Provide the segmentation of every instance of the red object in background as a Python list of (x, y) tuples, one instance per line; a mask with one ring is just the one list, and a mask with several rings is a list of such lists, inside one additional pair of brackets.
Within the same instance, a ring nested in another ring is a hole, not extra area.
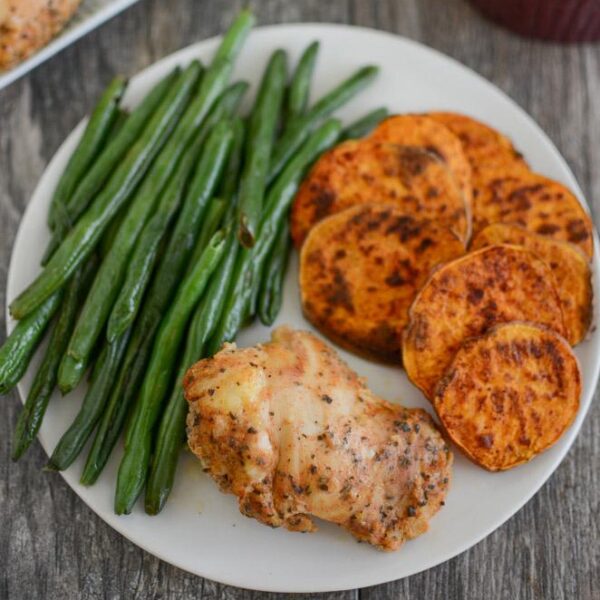
[(600, 0), (470, 0), (473, 4), (479, 8), (484, 15), (511, 30), (524, 36), (562, 42), (586, 42), (600, 40)]

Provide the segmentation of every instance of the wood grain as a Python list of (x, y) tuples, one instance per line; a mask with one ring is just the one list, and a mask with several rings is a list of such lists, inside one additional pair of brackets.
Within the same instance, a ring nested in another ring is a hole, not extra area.
[[(561, 46), (522, 40), (486, 22), (464, 0), (258, 0), (251, 3), (261, 23), (313, 21), (351, 23), (387, 30), (421, 41), (465, 63), (503, 89), (537, 120), (567, 159), (597, 215), (600, 208), (600, 112), (596, 109), (600, 91), (600, 45)], [(110, 529), (80, 501), (59, 476), (40, 471), (47, 457), (37, 444), (17, 466), (9, 460), (9, 441), (20, 403), (14, 393), (0, 402), (0, 598), (60, 600), (67, 598), (257, 599), (279, 597), (231, 588), (184, 573), (142, 551)], [(20, 218), (38, 179), (53, 153), (116, 71), (132, 74), (159, 58), (194, 41), (219, 33), (245, 1), (219, 2), (212, 0), (148, 0), (141, 2), (0, 93), (0, 302), (4, 308), (5, 285), (10, 253)], [(594, 600), (600, 597), (600, 407), (595, 402), (571, 451), (548, 483), (515, 517), (477, 546), (445, 564), (405, 580), (357, 591), (311, 596), (326, 599), (493, 599)], [(0, 315), (0, 341), (4, 339), (4, 309)]]

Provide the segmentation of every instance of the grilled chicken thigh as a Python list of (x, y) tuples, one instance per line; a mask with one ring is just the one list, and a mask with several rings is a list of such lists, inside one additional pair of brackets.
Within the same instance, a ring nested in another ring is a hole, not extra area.
[(190, 368), (185, 376), (184, 387), (189, 406), (187, 429), (189, 446), (223, 491), (237, 495), (241, 512), (270, 526), (305, 532), (316, 530), (312, 516), (339, 524), (359, 539), (386, 550), (395, 550), (405, 541), (426, 531), (429, 519), (444, 503), (449, 481), (452, 457), (446, 443), (424, 410), (404, 408), (376, 397), (356, 374), (345, 365), (333, 350), (310, 333), (280, 328), (274, 332), (270, 343), (243, 349), (228, 344), (213, 358), (202, 360)]

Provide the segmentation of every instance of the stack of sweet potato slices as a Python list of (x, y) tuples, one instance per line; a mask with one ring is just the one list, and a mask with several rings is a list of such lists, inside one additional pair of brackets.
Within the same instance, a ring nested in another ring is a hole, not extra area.
[(553, 444), (571, 423), (578, 409), (581, 384), (578, 363), (570, 347), (583, 340), (591, 322), (592, 290), (590, 264), (593, 254), (593, 224), (573, 192), (560, 183), (533, 172), (507, 137), (490, 127), (462, 114), (442, 113), (395, 115), (383, 121), (368, 138), (342, 143), (321, 157), (300, 187), (290, 214), (293, 242), (301, 249), (300, 282), (303, 310), (310, 321), (335, 342), (355, 352), (389, 362), (402, 362), (411, 381), (431, 400), (450, 438), (475, 462), (490, 470), (503, 470), (526, 461)]

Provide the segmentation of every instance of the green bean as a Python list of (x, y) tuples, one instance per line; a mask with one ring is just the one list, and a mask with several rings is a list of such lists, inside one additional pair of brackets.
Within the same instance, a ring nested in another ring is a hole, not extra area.
[[(152, 110), (146, 110), (145, 118), (141, 119), (142, 108), (154, 101), (155, 106), (160, 99), (158, 87), (164, 96), (165, 91), (173, 86), (173, 81), (165, 81), (159, 84), (136, 110), (131, 115), (123, 132), (108, 146), (90, 172), (76, 191), (72, 203), (80, 208), (74, 216), (74, 221), (84, 212), (108, 175), (120, 161), (125, 152), (133, 143)], [(233, 62), (239, 53), (254, 22), (252, 15), (247, 11), (242, 11), (224, 36), (212, 64), (208, 69), (203, 78), (199, 93), (201, 99), (202, 109), (198, 114), (198, 119), (202, 120), (225, 87), (233, 69)], [(63, 231), (52, 244), (54, 250), (66, 232)], [(150, 98), (156, 93), (158, 98)], [(135, 132), (135, 124), (138, 128)]]
[[(201, 356), (202, 348), (216, 328), (220, 319), (229, 288), (239, 246), (235, 229), (231, 226), (224, 254), (212, 278), (208, 289), (201, 301), (190, 326), (183, 360), (164, 414), (161, 420), (148, 481), (145, 502), (146, 513), (159, 514), (171, 491), (177, 466), (177, 461), (184, 432), (185, 416), (187, 412), (187, 405), (183, 396), (181, 381), (186, 370), (192, 362)], [(231, 225), (236, 211), (235, 186), (231, 182), (237, 183), (240, 168), (244, 142), (244, 126), (242, 120), (238, 118), (233, 122), (234, 140), (220, 191), (223, 195), (227, 210), (224, 220)], [(202, 230), (209, 230), (213, 228), (205, 225)], [(198, 247), (202, 247), (202, 242), (199, 238)], [(207, 217), (205, 224), (211, 220)]]
[(66, 395), (76, 387), (83, 377), (89, 365), (89, 360), (84, 362), (83, 360), (75, 359), (66, 352), (63, 356), (59, 365), (57, 384), (59, 389), (63, 395)]
[(114, 339), (132, 323), (139, 309), (143, 294), (148, 283), (164, 233), (180, 203), (181, 194), (189, 173), (194, 165), (200, 148), (203, 144), (212, 127), (216, 125), (221, 118), (230, 116), (238, 107), (248, 87), (246, 82), (237, 82), (227, 88), (219, 98), (211, 111), (204, 121), (191, 150), (187, 152), (187, 157), (181, 161), (178, 170), (171, 180), (164, 193), (156, 213), (144, 227), (136, 244), (129, 262), (124, 282), (112, 309), (107, 330), (107, 336), (110, 341)]
[[(98, 251), (98, 255), (102, 261), (107, 254), (114, 240), (127, 211), (127, 206), (124, 206), (115, 217), (114, 217), (100, 241)], [(127, 111), (119, 110), (119, 113), (111, 131), (111, 136), (113, 132), (116, 134), (128, 119)]]
[[(46, 309), (46, 302), (26, 319), (18, 323), (13, 332), (5, 342), (6, 348), (0, 348), (0, 389), (2, 389), (2, 382), (5, 376), (5, 367), (9, 378), (13, 378), (10, 387), (15, 385), (27, 368), (30, 358), (43, 336), (34, 334), (36, 330), (46, 327), (54, 315), (54, 311), (50, 311)], [(21, 352), (13, 355), (13, 349), (21, 344), (26, 338), (33, 344), (27, 352)], [(124, 112), (120, 110), (116, 121), (113, 125), (111, 132), (118, 126)], [(47, 302), (54, 305), (60, 301), (61, 292), (59, 291), (54, 294), (58, 297)], [(5, 362), (5, 353), (11, 355), (11, 360), (9, 365), (2, 366)]]
[(48, 215), (48, 224), (52, 230), (57, 217), (57, 213), (66, 214), (66, 205), (86, 171), (97, 157), (118, 114), (118, 106), (127, 86), (127, 80), (117, 75), (105, 90), (92, 113), (84, 132), (65, 169), (58, 183), (53, 195)]
[(190, 325), (183, 359), (164, 413), (161, 420), (156, 440), (145, 497), (145, 509), (148, 514), (158, 514), (169, 496), (174, 480), (180, 448), (185, 432), (185, 419), (187, 412), (187, 404), (183, 395), (182, 380), (185, 372), (193, 362), (201, 357), (203, 347), (214, 331), (222, 314), (224, 302), (233, 271), (238, 244), (233, 228), (228, 235), (227, 246), (220, 262), (211, 279), (210, 284), (197, 309)]
[(178, 170), (174, 173), (160, 202), (155, 213), (145, 226), (137, 242), (127, 270), (127, 274), (111, 313), (107, 328), (107, 337), (110, 342), (123, 333), (131, 324), (134, 320), (140, 307), (142, 296), (146, 289), (160, 248), (164, 241), (165, 235), (180, 206), (186, 182), (196, 162), (205, 138), (200, 135), (179, 165)]
[(250, 315), (254, 315), (257, 298), (257, 291), (267, 257), (272, 248), (278, 233), (288, 218), (289, 208), (300, 184), (301, 180), (309, 166), (326, 150), (339, 140), (341, 129), (341, 123), (336, 119), (330, 119), (309, 138), (298, 154), (294, 156), (271, 189), (266, 208), (261, 224), (260, 237), (252, 256), (251, 271), (251, 287), (245, 298), (245, 304), (241, 309), (240, 314), (242, 318), (246, 318)]
[(269, 184), (277, 177), (294, 154), (306, 139), (314, 127), (322, 120), (348, 101), (372, 82), (378, 72), (378, 68), (374, 66), (367, 66), (360, 69), (322, 98), (302, 117), (294, 120), (286, 129), (275, 146), (271, 163), (269, 178)]
[(244, 9), (239, 12), (237, 17), (224, 36), (214, 57), (213, 62), (224, 60), (235, 60), (241, 49), (249, 33), (255, 22), (255, 18), (250, 10)]
[(152, 432), (169, 385), (172, 380), (173, 365), (181, 339), (187, 323), (226, 247), (226, 238), (220, 230), (215, 235), (190, 274), (184, 279), (170, 308), (163, 320), (153, 346), (152, 354), (140, 392), (132, 422), (125, 438), (125, 451), (119, 467), (115, 499), (115, 513), (126, 514), (130, 512), (144, 485), (150, 458)]
[(101, 357), (94, 370), (94, 376), (79, 411), (72, 424), (63, 435), (53, 452), (46, 467), (49, 470), (60, 471), (69, 467), (77, 457), (83, 448), (102, 414), (128, 342), (130, 332), (128, 331), (113, 343), (104, 347)]
[(157, 269), (135, 324), (132, 337), (107, 408), (104, 414), (82, 476), (82, 484), (92, 485), (104, 467), (119, 436), (126, 416), (139, 390), (152, 347), (152, 343), (158, 327), (184, 272), (199, 232), (206, 206), (220, 180), (232, 140), (233, 133), (229, 130), (225, 135), (213, 130), (197, 170), (189, 186), (183, 205), (168, 243)]
[[(116, 298), (126, 273), (129, 260), (136, 242), (170, 176), (176, 169), (182, 155), (188, 148), (190, 141), (199, 134), (203, 123), (199, 118), (199, 114), (204, 114), (205, 97), (201, 91), (189, 106), (170, 139), (157, 158), (136, 196), (120, 229), (108, 255), (103, 263), (82, 311), (68, 349), (68, 354), (77, 360), (86, 363), (93, 345), (100, 334)], [(194, 165), (186, 164), (187, 172)]]
[(12, 456), (13, 460), (18, 460), (29, 447), (39, 431), (50, 399), (56, 385), (58, 367), (74, 325), (82, 298), (88, 289), (97, 265), (96, 257), (92, 256), (85, 266), (79, 269), (66, 287), (57, 317), (52, 327), (48, 343), (24, 405), (19, 416), (13, 437), (13, 447)]
[[(55, 206), (56, 213), (53, 219), (52, 229), (54, 230), (46, 249), (42, 258), (42, 265), (44, 267), (60, 243), (65, 233), (70, 230), (75, 220), (79, 215), (73, 209), (68, 207), (68, 202), (58, 202)], [(125, 109), (117, 108), (115, 111), (115, 116), (112, 123), (105, 136), (105, 143), (101, 150), (117, 135), (129, 117), (129, 113)], [(99, 160), (102, 155), (101, 151), (97, 153), (96, 161), (90, 165), (90, 169), (93, 169), (93, 165)], [(60, 236), (56, 234), (56, 230), (62, 231)], [(82, 176), (82, 179), (86, 176)]]
[(160, 317), (168, 300), (158, 290), (173, 290), (196, 243), (207, 206), (221, 178), (233, 139), (233, 134), (230, 123), (222, 121), (212, 130), (207, 142), (199, 165), (189, 185), (185, 201), (170, 238), (165, 254), (159, 268), (151, 294), (156, 294), (158, 307), (156, 314)]
[(15, 386), (24, 374), (31, 359), (50, 321), (60, 306), (62, 296), (62, 292), (59, 291), (47, 299), (36, 311), (17, 323), (14, 329), (0, 348), (0, 394), (5, 394)]
[(248, 83), (244, 81), (239, 81), (229, 85), (219, 98), (213, 109), (207, 118), (206, 123), (207, 128), (206, 133), (221, 120), (232, 118), (239, 106), (243, 98), (249, 87)]
[(116, 238), (119, 230), (128, 212), (128, 207), (125, 205), (113, 219), (101, 239), (98, 245), (98, 254), (102, 261), (107, 257)]
[[(195, 122), (199, 123), (208, 112), (215, 100), (220, 94), (228, 79), (232, 68), (231, 62), (238, 52), (251, 24), (246, 18), (237, 21), (225, 36), (222, 46), (224, 50), (219, 54), (219, 60), (214, 61), (203, 80), (199, 91), (198, 98), (194, 103), (195, 109)], [(64, 367), (60, 372), (63, 376), (62, 386), (65, 390), (74, 385), (82, 373), (81, 365), (86, 363), (86, 357), (70, 356), (76, 360), (65, 359)], [(73, 353), (85, 354), (84, 350), (91, 346), (90, 340), (97, 336), (97, 327), (94, 326), (95, 322), (87, 320), (92, 325), (88, 331), (84, 329), (79, 339), (82, 340), (82, 347), (78, 350), (76, 345)], [(234, 86), (230, 94), (231, 102), (235, 105), (246, 88), (246, 84), (241, 83)], [(185, 123), (190, 126), (190, 121)]]
[(270, 250), (283, 221), (287, 216), (292, 201), (300, 183), (307, 169), (320, 155), (338, 141), (341, 130), (341, 123), (336, 119), (330, 119), (316, 130), (293, 158), (273, 186), (269, 195), (264, 216), (261, 223), (261, 238), (258, 245), (255, 258), (259, 261), (263, 261)]
[[(124, 421), (131, 404), (139, 391), (139, 383), (144, 374), (147, 361), (148, 352), (147, 348), (152, 349), (151, 343), (156, 329), (149, 334), (135, 325), (127, 351), (112, 388), (108, 402), (101, 417), (93, 444), (88, 455), (84, 469), (80, 480), (83, 485), (90, 485), (94, 484), (106, 464), (122, 430)], [(131, 350), (140, 348), (139, 354)]]
[[(244, 82), (229, 87), (223, 94), (213, 110), (206, 119), (206, 93), (202, 84), (197, 97), (192, 101), (169, 141), (156, 160), (149, 174), (144, 181), (131, 206), (109, 254), (103, 264), (84, 306), (68, 350), (70, 356), (78, 361), (87, 362), (92, 347), (108, 317), (126, 273), (129, 258), (137, 239), (166, 183), (168, 178), (175, 169), (181, 156), (194, 136), (203, 137), (207, 134), (209, 127), (220, 114), (226, 114), (236, 109), (247, 86)], [(153, 263), (153, 257), (147, 255), (144, 260), (147, 270)], [(137, 286), (137, 303), (141, 300), (143, 286)], [(126, 318), (130, 323), (135, 315), (127, 313)], [(114, 329), (108, 333), (114, 338), (116, 334)], [(67, 358), (65, 365), (71, 363)], [(125, 330), (121, 323), (121, 331)]]
[(110, 129), (109, 129), (107, 141), (113, 139), (118, 135), (122, 128), (130, 117), (130, 112), (123, 108), (118, 108), (116, 117)]
[(209, 204), (203, 222), (190, 262), (190, 270), (199, 258), (208, 242), (220, 226), (226, 211), (227, 206), (224, 200), (220, 198), (213, 198)]
[(286, 55), (282, 50), (277, 50), (272, 56), (265, 71), (254, 107), (250, 117), (244, 164), (240, 182), (239, 197), (239, 239), (245, 247), (253, 247), (263, 205), (263, 200), (269, 168), (270, 159), (277, 125), (279, 120), (287, 76)]
[(200, 73), (200, 65), (193, 63), (186, 71), (177, 86), (171, 89), (150, 121), (141, 136), (118, 167), (109, 182), (87, 212), (77, 223), (54, 254), (42, 272), (32, 284), (14, 300), (10, 307), (14, 317), (21, 318), (30, 313), (55, 291), (60, 289), (77, 268), (91, 253), (112, 219), (129, 199), (155, 157), (171, 134), (179, 118)]
[(82, 215), (118, 166), (139, 137), (169, 90), (179, 83), (180, 71), (178, 67), (157, 84), (134, 111), (128, 116), (123, 126), (106, 145), (89, 170), (66, 203), (66, 218), (55, 224), (54, 232), (41, 264), (46, 264), (59, 246), (71, 227)]
[(284, 281), (291, 245), (288, 220), (285, 218), (274, 242), (273, 247), (264, 266), (264, 272), (262, 273), (258, 298), (258, 314), (262, 323), (268, 327), (273, 324), (281, 307)]
[(302, 178), (306, 170), (321, 153), (333, 145), (338, 138), (341, 128), (339, 121), (330, 119), (313, 133), (284, 169), (270, 189), (265, 204), (265, 211), (261, 221), (257, 243), (253, 249), (240, 251), (237, 258), (233, 278), (234, 282), (229, 291), (222, 318), (207, 347), (207, 355), (212, 355), (219, 350), (224, 341), (232, 341), (248, 313), (248, 304), (252, 298), (253, 284), (261, 270), (266, 255), (272, 247), (272, 243), (281, 224), (284, 219)]
[(358, 139), (367, 135), (384, 119), (388, 116), (388, 111), (386, 107), (381, 107), (370, 112), (351, 124), (344, 128), (340, 137), (341, 140)]
[(226, 90), (233, 68), (233, 64), (245, 41), (254, 22), (254, 19), (249, 11), (242, 11), (225, 34), (214, 58), (207, 70), (200, 86), (197, 97), (188, 112), (192, 116), (187, 123), (182, 122), (182, 131), (187, 131), (190, 138), (194, 136), (194, 132), (189, 130), (201, 126), (218, 99), (222, 106), (223, 114), (214, 114), (212, 123), (214, 124), (222, 117), (227, 115), (237, 107), (248, 86), (245, 82), (238, 82)]
[(176, 382), (170, 395), (161, 419), (151, 463), (146, 487), (145, 502), (145, 512), (150, 515), (157, 515), (162, 509), (167, 500), (172, 488), (175, 476), (179, 454), (185, 437), (185, 422), (187, 411), (187, 405), (181, 383), (186, 371), (185, 365), (189, 366), (201, 355), (197, 353), (193, 354), (187, 345), (186, 347), (184, 359), (176, 377)]
[(180, 166), (179, 171), (173, 175), (172, 180), (152, 217), (145, 225), (139, 237), (128, 265), (125, 278), (111, 311), (107, 326), (107, 338), (110, 343), (120, 336), (133, 322), (136, 316), (152, 272), (153, 267), (167, 230), (175, 216), (180, 206), (186, 180), (197, 157), (198, 148), (189, 152)]
[(318, 41), (314, 41), (306, 48), (301, 57), (293, 75), (289, 88), (287, 99), (286, 114), (286, 119), (288, 122), (303, 115), (306, 111), (310, 93), (310, 83), (315, 68), (316, 60), (320, 45)]
[(73, 278), (66, 289), (58, 317), (52, 328), (50, 339), (41, 364), (36, 374), (25, 403), (20, 413), (13, 436), (12, 447), (12, 460), (18, 460), (27, 449), (35, 438), (40, 427), (51, 395), (54, 390), (56, 383), (58, 365), (63, 354), (76, 316), (81, 293), (82, 281), (82, 274), (80, 269)]
[(233, 140), (227, 164), (225, 168), (217, 196), (223, 199), (230, 208), (234, 203), (234, 198), (237, 192), (239, 177), (243, 156), (245, 133), (245, 128), (244, 121), (238, 117), (232, 120)]

